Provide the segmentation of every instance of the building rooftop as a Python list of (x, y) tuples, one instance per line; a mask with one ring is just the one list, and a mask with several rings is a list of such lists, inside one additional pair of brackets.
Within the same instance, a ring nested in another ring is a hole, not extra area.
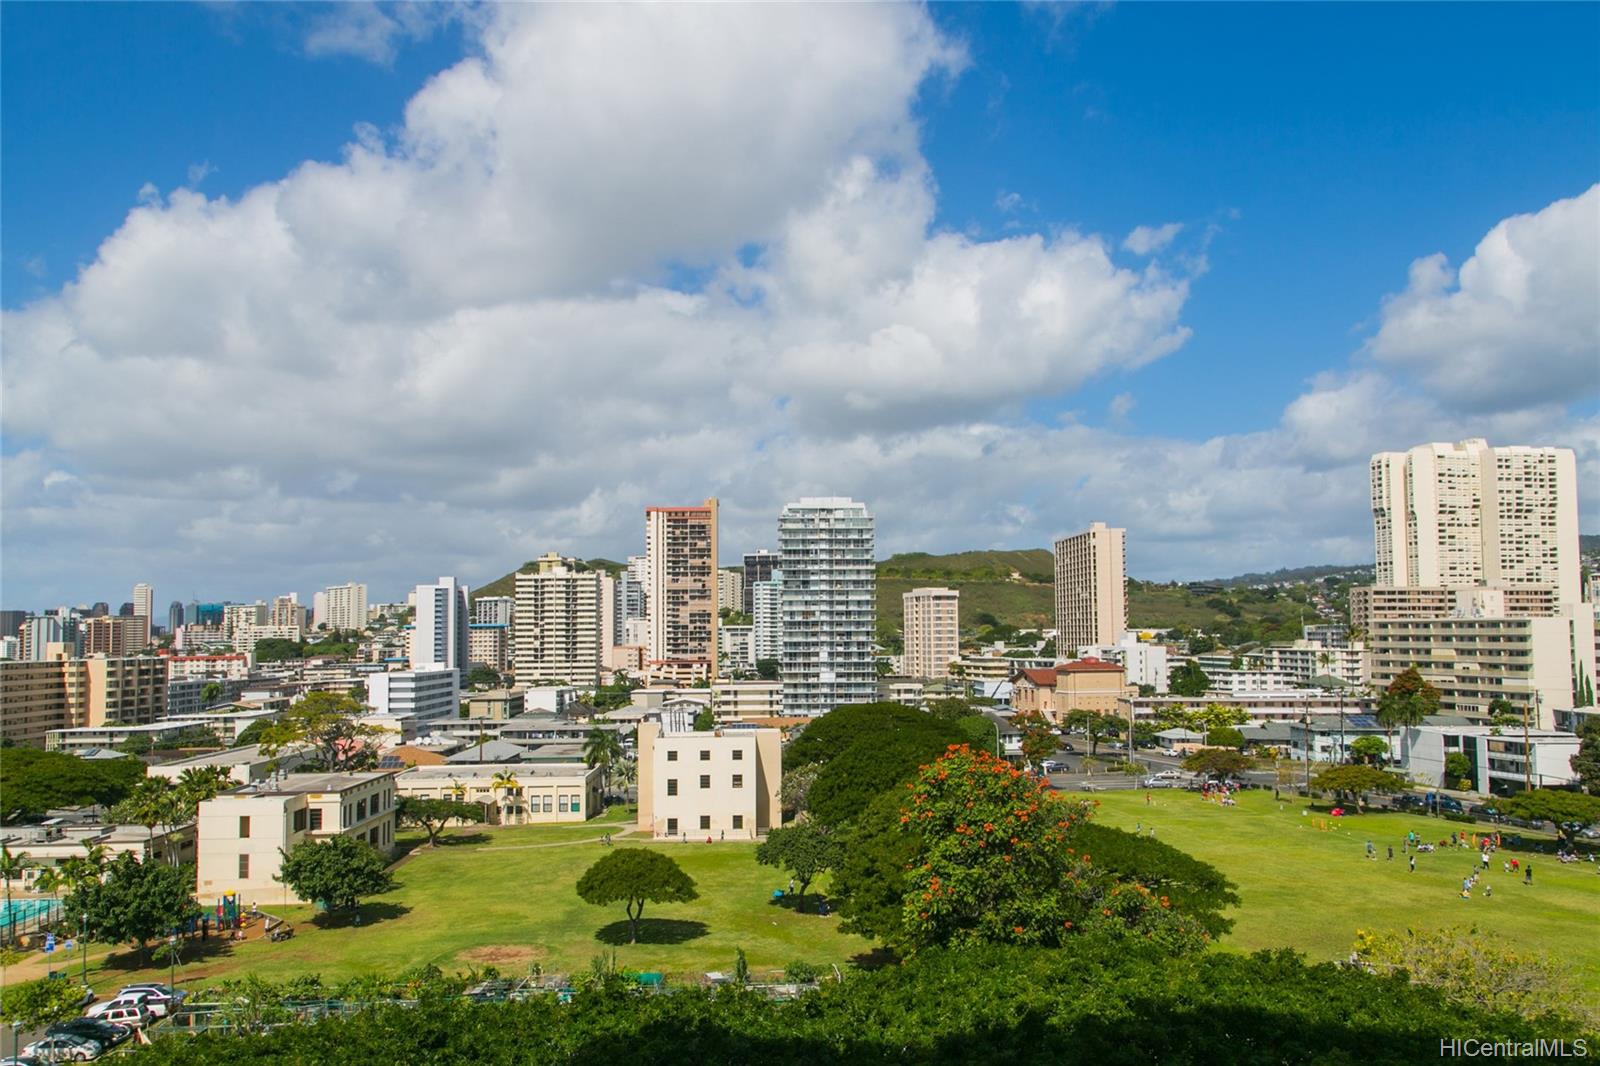
[(1123, 667), (1119, 664), (1092, 658), (1087, 658), (1058, 665), (1055, 669), (1055, 673), (1123, 672)]
[(519, 763), (528, 758), (531, 753), (529, 748), (499, 739), (492, 739), (480, 744), (473, 743), (448, 756), (446, 761), (450, 764)]
[(361, 786), (393, 775), (385, 770), (353, 773), (294, 773), (284, 774), (222, 794), (219, 798), (245, 798), (264, 795), (291, 795), (321, 793), (335, 793)]
[(1056, 668), (1023, 668), (1016, 673), (1037, 686), (1053, 688), (1056, 682), (1057, 672)]
[(259, 744), (252, 744), (164, 762), (158, 765), (164, 767), (182, 769), (216, 766), (232, 766), (266, 760), (271, 757), (264, 755)]
[(580, 776), (586, 776), (591, 768), (580, 761), (541, 763), (492, 763), (438, 766), (419, 766), (408, 769), (398, 776), (408, 782), (420, 781), (429, 783), (458, 781), (464, 783), (493, 776), (498, 773), (510, 773), (522, 780)]

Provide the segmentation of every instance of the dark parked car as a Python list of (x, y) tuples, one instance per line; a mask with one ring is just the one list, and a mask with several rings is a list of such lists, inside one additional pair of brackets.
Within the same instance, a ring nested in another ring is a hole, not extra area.
[(106, 1047), (116, 1046), (127, 1040), (132, 1034), (131, 1028), (117, 1024), (103, 1022), (97, 1019), (79, 1018), (49, 1026), (46, 1031), (47, 1035), (69, 1035), (82, 1037), (97, 1041)]

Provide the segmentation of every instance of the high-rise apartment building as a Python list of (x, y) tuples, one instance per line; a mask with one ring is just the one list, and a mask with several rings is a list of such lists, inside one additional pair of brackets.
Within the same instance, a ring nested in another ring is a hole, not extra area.
[(1547, 447), (1491, 447), (1481, 438), (1455, 443), (1429, 443), (1401, 452), (1379, 453), (1371, 459), (1371, 497), (1375, 528), (1377, 586), (1467, 588), (1480, 585), (1511, 588), (1553, 586), (1559, 603), (1575, 603), (1581, 600), (1576, 465), (1572, 449)]
[(302, 637), (307, 627), (308, 615), (304, 606), (298, 603), (298, 594), (293, 592), (283, 596), (275, 597), (270, 607), (267, 624), (274, 627), (293, 627)]
[(1117, 643), (1126, 627), (1125, 531), (1094, 521), (1087, 531), (1058, 540), (1055, 545), (1055, 589), (1058, 658), (1065, 659), (1080, 645), (1108, 645)]
[(959, 624), (959, 590), (940, 587), (916, 588), (903, 594), (904, 634), (904, 673), (912, 677), (927, 679), (949, 677), (951, 662), (960, 657)]
[(145, 649), (149, 644), (149, 618), (142, 616), (130, 616), (126, 617), (105, 615), (88, 619), (84, 627), (84, 655), (89, 656), (101, 655), (119, 658), (132, 655)]
[(315, 612), (314, 626), (320, 627), (325, 624), (332, 630), (362, 629), (367, 624), (367, 588), (365, 584), (351, 582), (343, 585), (328, 587), (320, 594), (320, 612)]
[(870, 702), (876, 698), (877, 678), (873, 648), (875, 637), (875, 597), (874, 520), (864, 504), (842, 497), (813, 497), (788, 504), (780, 515), (778, 532), (782, 576), (782, 669), (785, 715), (822, 715), (842, 704)]
[(132, 600), (134, 607), (133, 614), (154, 621), (154, 608), (153, 587), (147, 583), (138, 583), (133, 588)]
[(757, 583), (771, 581), (775, 570), (780, 567), (780, 557), (778, 553), (763, 548), (754, 552), (746, 553), (743, 557), (744, 578), (742, 611), (747, 614), (754, 615), (754, 587)]
[(472, 616), (471, 623), (477, 625), (488, 625), (511, 626), (515, 605), (515, 598), (511, 596), (480, 596), (472, 601)]
[(635, 578), (632, 566), (616, 574), (609, 587), (612, 600), (609, 618), (611, 630), (607, 637), (613, 647), (629, 644), (627, 637), (628, 623), (644, 619), (645, 590)]
[(169, 606), (168, 617), (168, 634), (175, 634), (185, 624), (185, 610), (182, 601), (172, 601)]
[(0, 734), (17, 745), (43, 746), (46, 732), (53, 729), (146, 724), (166, 714), (167, 665), (157, 657), (92, 656), (85, 658), (70, 658), (68, 645), (56, 644), (41, 661), (0, 662)]
[(783, 652), (782, 641), (782, 570), (771, 570), (768, 579), (746, 587), (752, 596), (753, 640), (756, 661), (767, 660), (781, 661)]
[(677, 677), (698, 676), (715, 677), (717, 656), (718, 504), (714, 497), (697, 506), (646, 508), (646, 568), (649, 578), (647, 597), (650, 635), (648, 668), (655, 673)]
[(27, 619), (18, 628), (19, 644), (18, 659), (25, 661), (44, 661), (47, 657), (46, 650), (49, 645), (69, 642), (69, 638), (65, 620), (56, 615), (43, 615)]
[(265, 601), (257, 601), (250, 604), (226, 604), (223, 611), (223, 627), (226, 634), (232, 636), (241, 626), (262, 626), (268, 623), (269, 609)]
[(742, 569), (718, 569), (717, 574), (717, 604), (719, 613), (724, 610), (736, 612), (744, 612), (744, 577)]
[(590, 687), (598, 682), (604, 652), (600, 604), (602, 575), (599, 571), (579, 570), (576, 560), (549, 553), (539, 559), (535, 570), (516, 574), (513, 668), (519, 687), (559, 682)]
[(456, 670), (464, 678), (470, 667), (468, 632), (469, 626), (469, 588), (454, 578), (446, 576), (431, 584), (418, 585), (415, 590), (416, 607), (410, 664), (413, 670), (436, 666)]

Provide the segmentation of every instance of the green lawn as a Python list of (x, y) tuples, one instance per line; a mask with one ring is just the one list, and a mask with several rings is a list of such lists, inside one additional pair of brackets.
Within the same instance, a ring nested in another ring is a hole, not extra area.
[[(1491, 856), (1490, 868), (1469, 900), (1459, 898), (1461, 879), (1471, 872), (1476, 852), (1446, 849), (1418, 856), (1416, 873), (1410, 873), (1400, 847), (1406, 831), (1415, 830), (1432, 843), (1473, 826), (1417, 815), (1386, 813), (1322, 820), (1335, 826), (1330, 832), (1313, 828), (1301, 802), (1276, 803), (1268, 793), (1246, 793), (1235, 808), (1221, 808), (1187, 792), (1157, 791), (1147, 807), (1144, 792), (1098, 793), (1100, 822), (1125, 829), (1155, 828), (1157, 838), (1214, 865), (1236, 883), (1242, 902), (1223, 947), (1247, 951), (1288, 945), (1318, 960), (1346, 957), (1357, 929), (1474, 927), (1516, 948), (1543, 952), (1571, 967), (1577, 980), (1600, 1002), (1600, 867), (1587, 863), (1562, 866), (1553, 855), (1507, 849)], [(1512, 856), (1533, 861), (1535, 882), (1528, 887), (1502, 870), (1502, 861)], [(1364, 858), (1368, 838), (1377, 846), (1377, 861)], [(1390, 844), (1396, 849), (1393, 862), (1385, 858)], [(1483, 895), (1485, 883), (1494, 890), (1491, 899)]]
[[(628, 945), (623, 905), (596, 908), (578, 899), (574, 885), (587, 867), (608, 852), (595, 838), (628, 825), (595, 821), (579, 826), (464, 829), (438, 848), (416, 847), (394, 872), (400, 887), (363, 905), (363, 925), (322, 928), (312, 922), (310, 907), (278, 908), (264, 895), (258, 902), (268, 913), (288, 915), (295, 925), (294, 939), (276, 945), (257, 938), (187, 963), (178, 977), (185, 984), (247, 971), (275, 980), (310, 972), (334, 980), (363, 973), (391, 973), (430, 962), (448, 971), (493, 964), (504, 973), (520, 973), (536, 962), (547, 972), (586, 971), (595, 955), (615, 950), (619, 966), (685, 976), (734, 968), (736, 949), (743, 947), (752, 970), (780, 969), (796, 959), (818, 964), (839, 963), (873, 947), (867, 940), (839, 933), (837, 915), (798, 914), (772, 902), (772, 889), (784, 887), (788, 877), (754, 862), (754, 844), (650, 843), (623, 837), (613, 847), (656, 847), (675, 858), (697, 883), (702, 897), (695, 903), (646, 907), (643, 935), (654, 942)], [(90, 959), (90, 981), (97, 986), (166, 974), (164, 967), (142, 971), (120, 954), (106, 973), (107, 959)]]

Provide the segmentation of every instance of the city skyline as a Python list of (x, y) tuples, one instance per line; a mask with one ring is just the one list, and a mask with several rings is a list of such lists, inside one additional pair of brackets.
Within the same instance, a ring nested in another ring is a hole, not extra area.
[[(1596, 8), (1462, 9), (1443, 22), (1411, 10), (922, 7), (722, 10), (499, 7), (429, 25), (324, 8), (237, 11), (10, 5), (4, 10), (4, 578), (10, 607), (91, 602), (143, 580), (181, 600), (306, 592), (355, 573), (385, 598), (441, 572), (477, 585), (545, 552), (622, 559), (636, 548), (637, 511), (659, 501), (722, 498), (721, 539), (732, 549), (772, 548), (773, 517), (788, 499), (835, 493), (870, 502), (882, 552), (1045, 546), (1094, 520), (1130, 530), (1128, 573), (1157, 581), (1369, 559), (1366, 459), (1426, 439), (1574, 447), (1580, 485), (1600, 483), (1596, 310), (1598, 244)], [(1508, 56), (1503, 78), (1462, 79), (1446, 57), (1495, 45)], [(1341, 77), (1339, 42), (1363, 42), (1363, 79)], [(265, 117), (251, 85), (289, 85)], [(602, 136), (585, 136), (590, 106), (610, 116)], [(1579, 523), (1600, 529), (1600, 500), (1588, 496)]]

